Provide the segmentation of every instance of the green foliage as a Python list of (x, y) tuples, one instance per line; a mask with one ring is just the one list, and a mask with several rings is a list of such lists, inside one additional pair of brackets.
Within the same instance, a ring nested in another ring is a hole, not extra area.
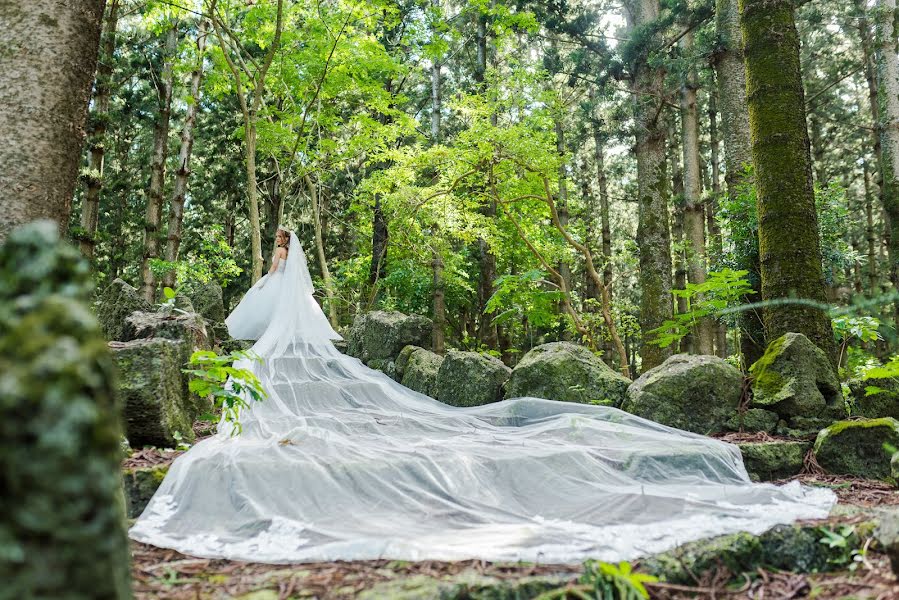
[(225, 239), (221, 226), (212, 226), (209, 230), (201, 239), (197, 248), (192, 250), (182, 259), (172, 262), (159, 259), (150, 259), (150, 267), (156, 275), (160, 277), (171, 270), (175, 270), (177, 283), (179, 287), (188, 281), (197, 281), (204, 283), (214, 280), (223, 286), (227, 285), (231, 279), (241, 274), (242, 270), (237, 264), (233, 256), (233, 251)]
[[(189, 384), (190, 391), (204, 397), (211, 397), (216, 408), (220, 410), (224, 419), (233, 425), (233, 434), (239, 434), (241, 430), (239, 415), (240, 409), (249, 407), (247, 400), (261, 401), (268, 396), (259, 380), (251, 370), (235, 366), (236, 361), (252, 361), (261, 362), (262, 358), (245, 351), (236, 351), (229, 354), (219, 355), (211, 351), (196, 351), (191, 356), (189, 364), (191, 368), (182, 370), (191, 376)], [(203, 415), (203, 420), (214, 421), (214, 415)]]
[(834, 529), (820, 526), (819, 531), (822, 535), (818, 542), (825, 545), (831, 550), (831, 554), (828, 558), (828, 563), (837, 567), (844, 567), (851, 571), (855, 571), (864, 560), (867, 552), (867, 547), (862, 544), (855, 527), (851, 525), (844, 525)]
[(644, 584), (658, 581), (656, 577), (646, 574), (634, 572), (629, 562), (622, 561), (617, 565), (599, 561), (589, 560), (584, 563), (585, 572), (580, 580), (590, 586), (596, 600), (640, 600), (650, 598)]
[(696, 327), (699, 321), (705, 318), (720, 318), (725, 310), (739, 305), (744, 302), (746, 296), (754, 292), (747, 280), (748, 271), (742, 270), (722, 269), (724, 270), (709, 272), (706, 282), (699, 284), (687, 284), (684, 290), (672, 290), (675, 296), (686, 299), (687, 303), (687, 311), (677, 315), (656, 329), (647, 333), (655, 336), (652, 343), (664, 348), (680, 341)]

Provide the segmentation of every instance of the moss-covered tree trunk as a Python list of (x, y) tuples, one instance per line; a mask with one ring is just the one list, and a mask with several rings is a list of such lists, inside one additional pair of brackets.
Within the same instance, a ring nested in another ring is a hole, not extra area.
[[(896, 15), (896, 0), (877, 0), (875, 17), (877, 78), (877, 126), (880, 142), (881, 191), (884, 209), (889, 218), (889, 276), (895, 290), (899, 288), (899, 59), (897, 51), (895, 23)], [(899, 315), (899, 303), (897, 303), (897, 315)]]
[(126, 536), (121, 474), (121, 433), (115, 389), (115, 368), (95, 317), (89, 311), (92, 293), (88, 266), (75, 248), (59, 241), (55, 223), (41, 220), (12, 231), (0, 249), (0, 371), (4, 380), (0, 390), (0, 466), (0, 579), (3, 598), (129, 598), (129, 550)]
[[(631, 88), (633, 95), (634, 124), (638, 179), (638, 222), (637, 241), (639, 248), (639, 280), (641, 289), (640, 312), (640, 325), (643, 333), (640, 354), (644, 371), (660, 364), (672, 353), (670, 348), (661, 348), (652, 343), (652, 336), (648, 332), (659, 327), (673, 316), (671, 289), (671, 244), (668, 213), (668, 198), (669, 194), (666, 164), (666, 136), (664, 120), (665, 74), (662, 68), (649, 60), (649, 54), (654, 46), (655, 36), (649, 36), (634, 51), (630, 66)], [(629, 27), (632, 32), (655, 21), (659, 17), (660, 9), (658, 0), (628, 0), (625, 4)]]
[(0, 2), (0, 141), (0, 190), (0, 242), (17, 225), (42, 218), (54, 219), (62, 232), (67, 226), (79, 166), (90, 90), (95, 71), (105, 2), (101, 0), (82, 0), (78, 2), (55, 3), (43, 2)]
[(89, 118), (88, 147), (88, 158), (87, 169), (83, 176), (84, 184), (84, 195), (80, 223), (81, 230), (78, 235), (80, 248), (84, 256), (89, 259), (93, 257), (99, 220), (100, 193), (102, 186), (105, 157), (105, 142), (111, 92), (110, 88), (112, 75), (118, 18), (119, 0), (112, 0), (108, 5), (103, 34), (101, 53), (97, 70), (94, 95), (93, 110)]
[[(812, 177), (810, 151), (799, 57), (799, 39), (795, 24), (793, 0), (740, 0), (741, 22), (744, 39), (750, 130), (758, 195), (759, 239), (762, 297), (767, 301), (794, 298), (821, 303), (825, 302), (825, 287)], [(832, 328), (826, 312), (820, 308), (792, 303), (775, 303), (765, 308), (764, 316), (767, 339), (776, 339), (788, 332), (802, 333), (835, 359)]]
[[(716, 30), (718, 45), (714, 56), (725, 157), (725, 176), (728, 198), (732, 202), (738, 197), (741, 186), (745, 183), (746, 168), (752, 164), (746, 91), (746, 74), (743, 59), (743, 45), (738, 0), (716, 0)], [(740, 349), (747, 367), (763, 356), (766, 343), (761, 311), (749, 310), (740, 315)], [(753, 231), (753, 237), (741, 245), (745, 250), (738, 254), (739, 267), (749, 272), (749, 282), (757, 292), (747, 297), (748, 303), (761, 301), (761, 288), (757, 237)]]
[(141, 293), (146, 300), (151, 303), (155, 301), (157, 283), (155, 275), (151, 267), (151, 261), (160, 257), (162, 212), (164, 193), (165, 165), (167, 156), (174, 74), (173, 65), (177, 48), (177, 26), (173, 21), (166, 36), (163, 52), (163, 65), (157, 87), (158, 99), (158, 110), (154, 126), (153, 147), (151, 157), (149, 185), (146, 192), (146, 204), (144, 222), (144, 244), (141, 268)]

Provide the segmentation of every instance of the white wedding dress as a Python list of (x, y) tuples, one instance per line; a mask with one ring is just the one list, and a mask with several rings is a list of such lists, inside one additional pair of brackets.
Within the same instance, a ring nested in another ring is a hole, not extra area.
[(437, 560), (478, 559), (572, 564), (586, 559), (623, 560), (669, 549), (690, 540), (739, 531), (759, 533), (775, 525), (800, 519), (825, 517), (835, 501), (833, 492), (821, 488), (751, 483), (735, 446), (647, 421), (614, 408), (522, 397), (473, 408), (454, 408), (410, 390), (336, 350), (330, 341), (336, 336), (312, 296), (312, 286), (298, 240), (293, 234), (278, 302), (268, 327), (254, 346), (265, 362), (240, 365), (254, 369), (270, 396), (241, 415), (242, 434), (232, 436), (227, 424), (177, 458), (153, 499), (130, 531), (132, 539), (198, 556), (275, 563), (364, 559)]

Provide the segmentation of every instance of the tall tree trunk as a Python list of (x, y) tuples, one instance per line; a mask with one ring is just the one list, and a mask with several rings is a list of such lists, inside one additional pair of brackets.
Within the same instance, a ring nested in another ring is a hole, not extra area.
[[(899, 57), (897, 57), (895, 22), (896, 16), (896, 0), (878, 0), (875, 19), (876, 29), (876, 50), (878, 97), (878, 121), (877, 126), (881, 147), (881, 189), (884, 208), (888, 218), (890, 232), (889, 253), (889, 275), (894, 291), (899, 290)], [(899, 325), (899, 302), (894, 303), (896, 315), (896, 325)]]
[(309, 175), (305, 173), (304, 180), (309, 194), (313, 215), (314, 236), (317, 255), (328, 302), (328, 308), (329, 320), (332, 327), (337, 328), (339, 324), (339, 315), (333, 281), (328, 266), (324, 246), (324, 236), (321, 215), (320, 199), (313, 181)]
[[(745, 182), (746, 168), (752, 165), (751, 146), (746, 89), (746, 72), (743, 60), (743, 43), (738, 0), (716, 0), (716, 30), (719, 45), (715, 54), (715, 63), (725, 156), (727, 194), (731, 202), (736, 201), (741, 187)], [(760, 311), (747, 309), (740, 317), (740, 348), (745, 365), (749, 366), (760, 358), (764, 352), (766, 344), (765, 333)], [(756, 291), (746, 299), (752, 304), (761, 300), (761, 286), (757, 236), (754, 232), (752, 237), (738, 253), (739, 267), (749, 273), (749, 282)]]
[[(639, 212), (637, 237), (639, 245), (639, 279), (642, 291), (640, 303), (640, 325), (643, 333), (640, 353), (644, 371), (660, 364), (671, 354), (671, 348), (661, 348), (654, 344), (648, 332), (661, 326), (673, 316), (671, 289), (671, 242), (668, 215), (668, 185), (666, 171), (665, 131), (662, 116), (665, 92), (664, 85), (665, 73), (661, 67), (650, 63), (648, 55), (652, 40), (647, 40), (639, 51), (631, 66), (632, 87), (634, 103)], [(658, 0), (630, 0), (626, 3), (631, 31), (650, 24), (658, 18), (660, 9)]]
[[(670, 163), (672, 186), (672, 209), (671, 234), (673, 245), (673, 289), (685, 289), (687, 282), (687, 266), (684, 233), (684, 184), (682, 164), (682, 155), (679, 144), (680, 136), (675, 119), (670, 119), (668, 125), (668, 156)], [(680, 341), (677, 350), (684, 353), (693, 353), (694, 337), (692, 331)], [(676, 314), (683, 314), (687, 312), (687, 301), (685, 297), (677, 296), (675, 308)]]
[[(713, 88), (709, 95), (709, 106), (708, 110), (709, 122), (711, 173), (711, 192), (706, 207), (706, 216), (709, 252), (711, 254), (710, 269), (719, 271), (723, 252), (723, 242), (720, 226), (717, 219), (719, 208), (719, 200), (721, 196), (720, 177), (719, 140), (717, 121), (718, 117), (717, 106), (717, 92)], [(719, 318), (715, 324), (715, 354), (723, 359), (728, 356), (727, 335), (727, 324)]]
[[(705, 213), (702, 198), (702, 178), (700, 170), (699, 125), (697, 106), (697, 95), (698, 81), (695, 72), (691, 67), (682, 81), (681, 92), (681, 127), (684, 171), (684, 233), (687, 244), (686, 253), (688, 278), (691, 283), (698, 285), (705, 283), (707, 271), (707, 259), (705, 235)], [(710, 355), (714, 353), (714, 338), (713, 321), (709, 318), (701, 319), (696, 328), (694, 351), (699, 354)], [(682, 40), (681, 45), (687, 60), (692, 60), (693, 42), (693, 34), (689, 31)], [(703, 298), (699, 296), (695, 299), (700, 302)]]
[[(822, 303), (826, 301), (818, 225), (812, 179), (809, 137), (806, 122), (799, 53), (799, 39), (794, 20), (793, 0), (740, 0), (741, 19), (744, 41), (752, 151), (758, 193), (759, 239), (763, 300), (770, 301), (793, 297)], [(832, 328), (828, 314), (820, 308), (794, 304), (775, 304), (766, 307), (764, 314), (767, 337), (773, 340), (788, 332), (803, 333), (835, 361), (836, 357)]]
[[(569, 210), (566, 167), (563, 159), (566, 153), (564, 132), (561, 119), (563, 115), (557, 114), (554, 120), (554, 127), (556, 139), (556, 146), (557, 152), (560, 158), (560, 163), (558, 169), (559, 180), (558, 189), (558, 199), (557, 208), (560, 221), (564, 227), (568, 227), (570, 217)], [(559, 273), (565, 279), (568, 289), (572, 289), (572, 280), (570, 264), (563, 259), (559, 264)]]
[(80, 160), (88, 103), (95, 71), (105, 2), (101, 0), (85, 0), (76, 3), (17, 2), (0, 4), (0, 137), (0, 189), (0, 242), (19, 224), (45, 218), (55, 220), (62, 232), (67, 228)]
[(93, 257), (95, 248), (99, 217), (100, 193), (103, 181), (105, 150), (105, 140), (109, 117), (110, 87), (112, 76), (118, 17), (119, 0), (112, 0), (108, 6), (96, 76), (93, 111), (89, 118), (87, 172), (83, 178), (85, 186), (80, 225), (79, 244), (82, 254), (89, 259)]
[(167, 154), (173, 83), (173, 64), (177, 47), (177, 25), (173, 22), (166, 36), (163, 54), (163, 66), (158, 85), (158, 111), (154, 129), (153, 148), (150, 168), (151, 172), (149, 186), (146, 193), (146, 207), (144, 223), (144, 249), (141, 267), (141, 293), (148, 302), (154, 302), (156, 294), (156, 278), (151, 268), (151, 260), (160, 257), (160, 239), (161, 217), (164, 191), (165, 165)]
[(389, 233), (385, 214), (384, 214), (381, 202), (381, 193), (376, 193), (374, 200), (373, 211), (372, 234), (372, 254), (369, 272), (369, 284), (374, 285), (379, 279), (386, 277), (386, 267)]
[(606, 174), (605, 170), (603, 146), (604, 142), (599, 123), (593, 122), (593, 133), (595, 146), (594, 153), (596, 163), (600, 205), (603, 272), (603, 283), (608, 289), (611, 297), (611, 286), (613, 277), (611, 240), (610, 207)]
[(874, 224), (874, 205), (871, 179), (871, 175), (867, 160), (863, 160), (863, 174), (865, 201), (866, 228), (865, 230), (867, 246), (867, 266), (866, 270), (868, 279), (868, 285), (869, 289), (868, 294), (873, 296), (878, 288), (877, 253), (877, 237)]
[[(446, 320), (445, 299), (444, 262), (440, 250), (439, 244), (435, 243), (433, 247), (431, 268), (432, 272), (433, 298), (432, 315), (432, 348), (435, 353), (443, 355), (445, 351), (445, 338)], [(441, 134), (442, 89), (441, 63), (435, 56), (431, 70), (431, 144), (440, 144)], [(432, 0), (432, 5), (437, 11), (441, 11), (440, 0)]]
[[(167, 240), (165, 258), (169, 262), (178, 261), (182, 232), (184, 207), (190, 172), (189, 166), (194, 138), (194, 130), (201, 97), (201, 85), (207, 33), (207, 22), (201, 18), (198, 25), (197, 42), (197, 62), (191, 76), (190, 98), (184, 124), (182, 130), (178, 167), (176, 171), (169, 212)], [(174, 288), (176, 277), (176, 270), (169, 270), (164, 277), (164, 285)]]

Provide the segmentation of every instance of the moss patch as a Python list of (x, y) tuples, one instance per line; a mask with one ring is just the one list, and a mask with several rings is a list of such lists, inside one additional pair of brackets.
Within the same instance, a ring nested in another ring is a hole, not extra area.
[(818, 463), (830, 473), (850, 475), (875, 479), (892, 480), (890, 461), (893, 455), (884, 448), (885, 443), (899, 448), (899, 420), (887, 418), (842, 421), (835, 423), (820, 432), (815, 442), (814, 451)]

